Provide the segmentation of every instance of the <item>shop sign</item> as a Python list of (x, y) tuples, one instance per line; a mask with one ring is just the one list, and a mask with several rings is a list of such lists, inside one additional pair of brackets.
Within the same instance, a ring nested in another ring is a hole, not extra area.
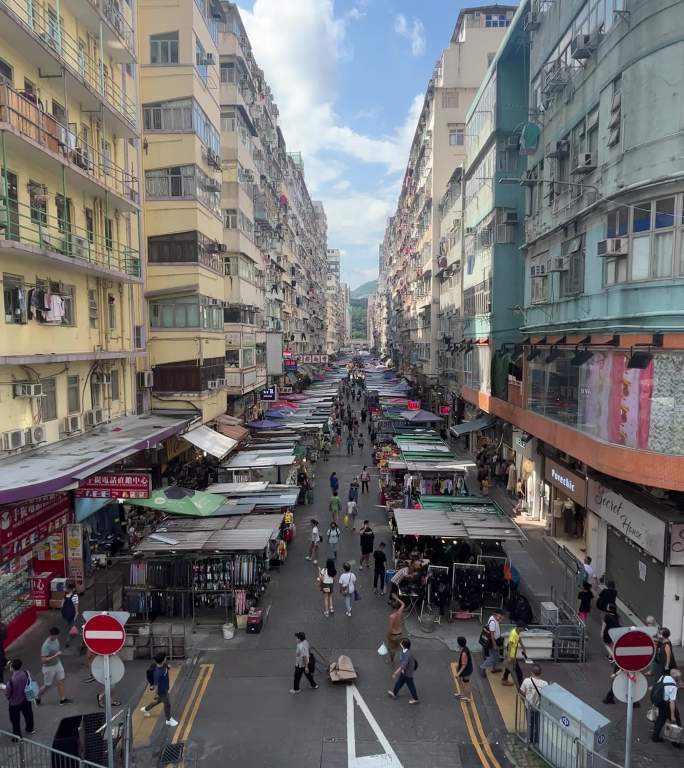
[(680, 523), (672, 523), (670, 531), (670, 550), (669, 565), (684, 565), (684, 524)]
[(587, 485), (586, 480), (562, 465), (546, 457), (545, 462), (545, 479), (552, 485), (561, 490), (564, 494), (583, 507), (587, 507)]
[(296, 359), (284, 359), (285, 369), (288, 371), (292, 371), (296, 372), (298, 368), (298, 363)]
[(319, 355), (312, 355), (311, 358), (311, 362), (313, 363), (317, 363), (317, 364), (321, 362), (321, 356)]
[(407, 410), (420, 410), (420, 402), (418, 401), (407, 401)]
[(270, 387), (265, 388), (259, 392), (259, 398), (261, 401), (274, 402), (277, 400), (278, 390), (275, 385)]
[(75, 493), (76, 497), (87, 498), (134, 499), (148, 499), (151, 491), (151, 475), (147, 473), (103, 473), (94, 475), (81, 482)]
[(27, 551), (53, 533), (61, 530), (68, 523), (71, 513), (70, 497), (62, 492), (38, 497), (20, 504), (0, 507), (0, 545), (2, 549), (3, 559), (18, 556)]
[(37, 609), (45, 610), (49, 608), (50, 592), (50, 587), (51, 581), (55, 574), (50, 571), (34, 574), (31, 578), (31, 598), (34, 605)]
[(630, 540), (662, 562), (664, 561), (666, 529), (666, 523), (633, 503), (618, 493), (608, 488), (596, 480), (590, 479), (588, 492), (587, 507)]
[(71, 524), (66, 526), (66, 544), (67, 566), (66, 570), (68, 577), (74, 580), (78, 591), (79, 591), (85, 586), (85, 574), (83, 556), (83, 526), (80, 524)]
[(289, 386), (280, 386), (279, 390), (281, 394), (292, 394), (293, 392), (293, 387)]
[(448, 416), (450, 413), (450, 406), (448, 405), (443, 405), (439, 406), (439, 415), (444, 416)]

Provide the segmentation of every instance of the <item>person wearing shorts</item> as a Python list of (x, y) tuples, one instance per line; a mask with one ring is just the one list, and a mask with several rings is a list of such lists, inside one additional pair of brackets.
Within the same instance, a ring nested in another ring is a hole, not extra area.
[(52, 627), (49, 631), (49, 634), (41, 646), (41, 656), (43, 680), (43, 684), (36, 699), (36, 704), (41, 704), (41, 698), (46, 691), (56, 684), (58, 692), (60, 705), (68, 704), (71, 701), (65, 697), (65, 673), (64, 668), (61, 662), (61, 651), (59, 639), (60, 630), (56, 627)]

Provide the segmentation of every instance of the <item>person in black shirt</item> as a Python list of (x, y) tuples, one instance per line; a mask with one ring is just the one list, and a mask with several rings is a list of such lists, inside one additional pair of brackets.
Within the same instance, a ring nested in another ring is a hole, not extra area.
[(370, 568), (370, 557), (373, 552), (374, 542), (375, 535), (371, 528), (368, 520), (365, 520), (362, 528), (360, 532), (360, 540), (361, 554), (360, 569), (366, 567)]
[(375, 594), (385, 594), (385, 578), (387, 557), (385, 551), (385, 543), (381, 542), (378, 548), (373, 552), (374, 564), (374, 574), (373, 585)]
[(579, 619), (586, 624), (591, 608), (591, 603), (594, 597), (590, 583), (586, 581), (582, 585), (582, 589), (579, 593), (578, 596), (579, 605), (578, 614)]
[(473, 671), (473, 666), (471, 653), (467, 645), (466, 637), (460, 636), (456, 639), (459, 647), (459, 657), (458, 657), (456, 677), (460, 683), (459, 692), (454, 695), (461, 701), (469, 701), (471, 697), (470, 678)]
[(613, 604), (609, 604), (606, 609), (601, 630), (602, 640), (604, 644), (610, 661), (613, 661), (613, 641), (609, 634), (609, 630), (620, 626), (620, 622), (616, 606)]
[(596, 608), (604, 612), (609, 604), (615, 604), (617, 599), (618, 594), (614, 581), (607, 581), (604, 588), (600, 592), (596, 602)]

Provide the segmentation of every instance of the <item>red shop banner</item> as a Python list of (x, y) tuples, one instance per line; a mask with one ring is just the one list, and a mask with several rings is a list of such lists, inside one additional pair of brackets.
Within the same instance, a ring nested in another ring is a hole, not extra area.
[(8, 505), (0, 507), (0, 545), (4, 559), (21, 555), (53, 533), (61, 531), (71, 518), (71, 504), (68, 494), (56, 493), (38, 497), (16, 505)]
[(151, 475), (147, 473), (103, 473), (94, 475), (79, 483), (79, 487), (76, 491), (76, 496), (83, 498), (139, 499), (148, 499), (151, 492)]

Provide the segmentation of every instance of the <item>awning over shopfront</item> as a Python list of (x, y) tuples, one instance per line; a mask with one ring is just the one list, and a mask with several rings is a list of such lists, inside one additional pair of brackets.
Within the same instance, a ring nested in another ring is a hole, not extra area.
[(451, 434), (457, 438), (469, 433), (489, 428), (494, 424), (495, 418), (491, 416), (483, 416), (473, 420), (461, 423), (450, 428)]
[(400, 459), (393, 459), (388, 462), (388, 468), (391, 470), (407, 470), (413, 472), (421, 472), (425, 473), (434, 472), (441, 473), (460, 472), (464, 472), (476, 466), (474, 462), (468, 461), (407, 461)]
[(152, 491), (149, 499), (134, 500), (134, 505), (159, 510), (165, 513), (201, 517), (208, 517), (213, 515), (227, 502), (223, 496), (184, 488), (177, 486), (170, 486)]
[(169, 525), (165, 524), (141, 541), (136, 547), (136, 552), (167, 554), (174, 554), (178, 552), (204, 551), (211, 552), (246, 551), (261, 552), (276, 534), (282, 519), (281, 515), (264, 515), (262, 516), (228, 518), (221, 521), (207, 520), (188, 520), (186, 524), (175, 525), (176, 521), (170, 521)]
[(295, 454), (289, 451), (280, 453), (276, 452), (243, 451), (231, 459), (222, 463), (222, 466), (229, 469), (237, 469), (260, 468), (274, 466), (284, 466), (294, 464), (295, 460)]
[(184, 431), (194, 416), (181, 417), (153, 416), (129, 416), (118, 419), (80, 436), (50, 444), (32, 451), (16, 455), (0, 461), (0, 504), (11, 503), (66, 489), (74, 485), (77, 481), (105, 468), (140, 450), (153, 448), (167, 439)]
[(220, 433), (234, 440), (239, 443), (245, 440), (249, 437), (249, 431), (240, 425), (233, 425), (219, 422), (217, 428)]
[(199, 449), (222, 461), (238, 444), (236, 440), (219, 433), (209, 427), (202, 425), (191, 430), (182, 435), (183, 438)]
[(463, 538), (478, 540), (525, 541), (526, 537), (520, 528), (505, 515), (497, 512), (494, 506), (460, 504), (452, 509), (393, 509), (398, 534), (406, 536), (424, 536), (451, 539)]

